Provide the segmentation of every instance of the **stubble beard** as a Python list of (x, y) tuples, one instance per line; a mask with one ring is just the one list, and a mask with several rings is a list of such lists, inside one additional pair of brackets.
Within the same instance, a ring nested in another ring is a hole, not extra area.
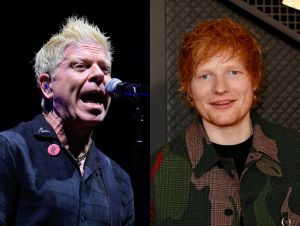
[(245, 119), (246, 119), (250, 116), (249, 111), (250, 113), (250, 109), (245, 109), (237, 109), (233, 112), (209, 112), (201, 114), (201, 112), (199, 112), (199, 113), (203, 120), (210, 124), (211, 124), (218, 127), (230, 127), (235, 126), (239, 124)]

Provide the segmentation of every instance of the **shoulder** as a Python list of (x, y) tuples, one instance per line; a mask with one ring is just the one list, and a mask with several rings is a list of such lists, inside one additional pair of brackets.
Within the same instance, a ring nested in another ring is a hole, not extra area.
[(41, 124), (40, 123), (39, 120), (41, 120), (40, 115), (37, 115), (33, 120), (24, 122), (21, 122), (15, 126), (8, 129), (0, 132), (0, 144), (2, 148), (4, 147), (9, 148), (12, 150), (18, 149), (23, 149), (27, 147), (28, 145), (33, 143), (35, 130), (34, 128)]
[(22, 133), (27, 126), (27, 123), (21, 123), (17, 125), (16, 126), (6, 130), (0, 132), (0, 136), (2, 140), (8, 139), (6, 140), (13, 140), (10, 138), (16, 138), (14, 137), (18, 135), (16, 134), (22, 134)]
[(24, 153), (28, 153), (27, 149), (25, 148), (27, 147), (26, 142), (25, 136), (26, 132), (26, 127), (28, 127), (28, 123), (23, 122), (16, 125), (16, 126), (6, 130), (0, 132), (0, 168), (17, 168), (18, 164), (19, 161), (21, 157), (20, 152), (21, 149), (24, 150)]
[[(150, 184), (159, 175), (176, 175), (176, 173), (185, 172), (189, 172), (191, 167), (191, 163), (189, 158), (184, 132), (169, 142), (164, 145), (159, 149), (154, 152), (150, 157)], [(161, 180), (165, 180), (167, 178), (160, 177)]]
[(261, 128), (264, 134), (270, 138), (276, 140), (283, 140), (287, 138), (289, 138), (290, 139), (286, 140), (289, 144), (291, 139), (297, 143), (299, 143), (300, 141), (300, 133), (295, 130), (288, 128), (273, 122), (269, 121), (261, 116), (260, 116), (255, 110), (251, 112), (251, 116), (252, 122), (254, 125), (258, 124)]
[(166, 158), (175, 155), (185, 155), (186, 151), (186, 145), (185, 140), (184, 133), (182, 133), (167, 143), (162, 146), (157, 150), (154, 151), (150, 156), (151, 166), (153, 162), (158, 160), (162, 158)]
[(268, 121), (264, 119), (260, 119), (260, 122), (259, 122), (263, 132), (270, 138), (276, 141), (276, 143), (284, 145), (288, 145), (297, 146), (300, 148), (300, 133), (296, 131)]
[(276, 144), (279, 159), (282, 165), (285, 169), (289, 169), (289, 171), (294, 172), (300, 172), (300, 138), (300, 134), (296, 131), (268, 121), (261, 119), (259, 123), (264, 134), (275, 142)]
[[(16, 137), (17, 136), (27, 136), (30, 132), (31, 136), (34, 131), (33, 130), (34, 126), (38, 126), (43, 123), (40, 122), (43, 120), (41, 115), (40, 114), (36, 116), (30, 121), (26, 121), (18, 123), (17, 125), (6, 130), (0, 132), (0, 137), (5, 138), (9, 140), (14, 140)], [(15, 138), (14, 139), (10, 139), (13, 138)]]
[(3, 131), (0, 132), (0, 143), (2, 152), (5, 149), (16, 149), (14, 148), (18, 145), (16, 144), (19, 143), (24, 140), (23, 135), (24, 137), (24, 127), (25, 127), (24, 123), (20, 123), (20, 124), (14, 127), (7, 130)]

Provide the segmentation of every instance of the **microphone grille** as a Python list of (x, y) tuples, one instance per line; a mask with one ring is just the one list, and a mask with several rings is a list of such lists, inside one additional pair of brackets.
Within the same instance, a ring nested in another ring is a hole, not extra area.
[(105, 90), (108, 94), (109, 96), (114, 97), (118, 95), (114, 92), (116, 91), (115, 89), (117, 85), (118, 84), (123, 82), (120, 79), (116, 78), (112, 78), (105, 86)]

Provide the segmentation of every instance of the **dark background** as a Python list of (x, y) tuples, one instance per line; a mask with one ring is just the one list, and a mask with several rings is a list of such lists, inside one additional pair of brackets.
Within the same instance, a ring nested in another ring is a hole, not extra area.
[[(37, 114), (41, 112), (40, 103), (41, 94), (36, 85), (33, 68), (33, 61), (35, 53), (39, 51), (42, 45), (47, 42), (51, 35), (58, 32), (65, 19), (71, 15), (86, 16), (89, 21), (97, 25), (110, 39), (114, 49), (112, 69), (112, 76), (127, 82), (138, 83), (149, 85), (149, 11), (150, 5), (149, 0), (136, 0), (126, 1), (111, 0), (107, 1), (82, 1), (76, 4), (76, 1), (46, 2), (40, 4), (11, 2), (5, 8), (5, 16), (1, 14), (2, 27), (1, 38), (1, 58), (2, 68), (0, 87), (1, 103), (0, 130), (7, 129), (22, 121), (30, 120)], [(94, 138), (97, 146), (129, 173), (134, 188), (137, 226), (149, 225), (148, 211), (149, 151), (149, 98), (143, 98), (139, 103), (123, 98), (113, 100), (107, 116), (103, 124), (95, 129)], [(144, 119), (142, 126), (137, 125), (136, 109), (138, 105), (142, 111)], [(143, 135), (144, 145), (137, 148), (135, 144), (136, 134)]]

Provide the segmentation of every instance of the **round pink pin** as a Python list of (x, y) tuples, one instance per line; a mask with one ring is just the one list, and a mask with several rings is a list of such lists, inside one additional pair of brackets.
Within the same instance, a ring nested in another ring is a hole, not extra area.
[(60, 152), (60, 147), (56, 144), (52, 144), (48, 146), (48, 154), (52, 156), (55, 156), (59, 154)]

